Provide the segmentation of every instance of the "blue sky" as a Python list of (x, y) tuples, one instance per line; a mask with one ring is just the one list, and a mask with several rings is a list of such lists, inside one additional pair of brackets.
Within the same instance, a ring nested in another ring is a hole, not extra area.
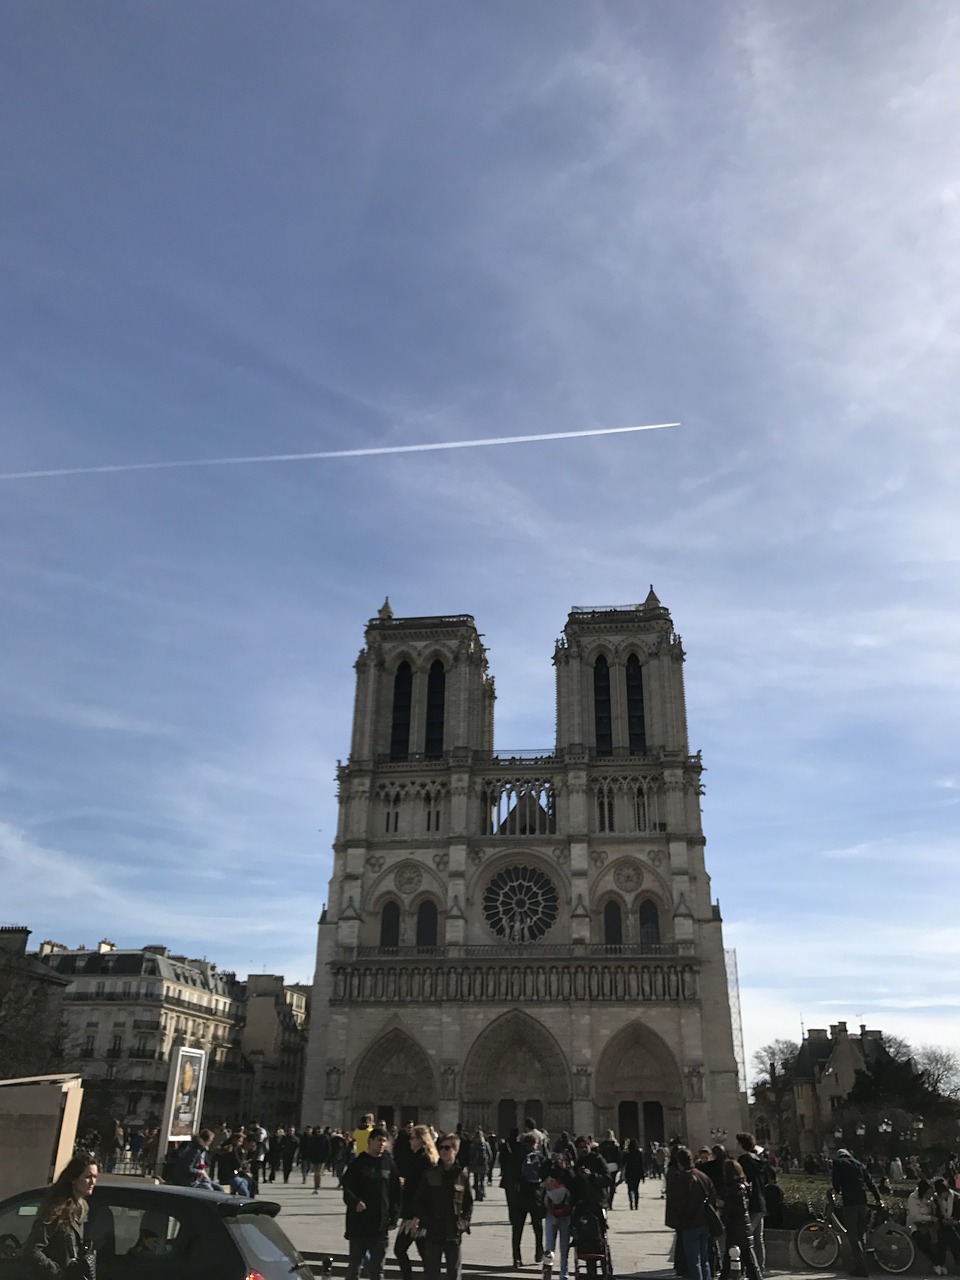
[(0, 482), (0, 917), (70, 944), (165, 942), (230, 966), (309, 978), (335, 823), (334, 764), (348, 749), (355, 658), (366, 622), (388, 593), (398, 614), (473, 612), (491, 650), (500, 746), (549, 746), (553, 732), (552, 646), (571, 604), (630, 603), (654, 584), (685, 640), (691, 745), (704, 749), (709, 867), (740, 968), (747, 1047), (844, 1018), (960, 1048), (958, 890), (958, 317), (960, 309), (960, 17), (951, 3), (630, 3), (415, 0), (75, 4), (14, 0), (2, 13), (0, 128), (5, 190), (0, 207), (0, 471), (386, 445), (681, 420), (680, 430), (455, 453)]

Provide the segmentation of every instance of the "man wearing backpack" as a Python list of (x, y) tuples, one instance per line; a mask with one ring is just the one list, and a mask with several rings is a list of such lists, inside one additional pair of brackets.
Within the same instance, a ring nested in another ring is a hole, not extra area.
[(533, 1133), (527, 1132), (521, 1140), (521, 1158), (519, 1172), (519, 1184), (516, 1201), (516, 1210), (512, 1220), (513, 1258), (515, 1267), (521, 1266), (521, 1240), (524, 1226), (529, 1215), (535, 1245), (535, 1262), (540, 1263), (543, 1254), (542, 1231), (544, 1214), (541, 1187), (541, 1174), (543, 1159), (537, 1148), (537, 1140)]
[(840, 1193), (843, 1203), (842, 1216), (852, 1256), (852, 1275), (864, 1276), (869, 1274), (865, 1249), (865, 1238), (869, 1222), (867, 1192), (873, 1196), (876, 1204), (881, 1205), (880, 1194), (863, 1164), (854, 1158), (848, 1149), (841, 1148), (836, 1151), (832, 1164), (832, 1186), (834, 1191)]
[(182, 1144), (175, 1156), (171, 1171), (173, 1175), (172, 1180), (177, 1185), (215, 1191), (220, 1191), (219, 1187), (213, 1183), (209, 1175), (209, 1148), (214, 1136), (213, 1132), (208, 1129), (202, 1129), (190, 1142)]
[(765, 1190), (767, 1179), (767, 1166), (761, 1158), (761, 1152), (757, 1145), (754, 1135), (750, 1133), (738, 1133), (736, 1137), (740, 1150), (738, 1160), (750, 1185), (748, 1205), (750, 1228), (752, 1233), (754, 1252), (761, 1275), (765, 1269), (765, 1249), (763, 1235), (763, 1225), (766, 1206)]

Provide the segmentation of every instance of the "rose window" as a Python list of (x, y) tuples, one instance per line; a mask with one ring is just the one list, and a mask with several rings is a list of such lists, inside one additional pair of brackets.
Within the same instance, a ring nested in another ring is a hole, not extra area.
[(556, 921), (558, 913), (558, 893), (552, 882), (539, 870), (526, 866), (512, 866), (495, 875), (483, 894), (483, 915), (493, 932), (507, 941), (521, 943), (537, 941), (547, 933)]

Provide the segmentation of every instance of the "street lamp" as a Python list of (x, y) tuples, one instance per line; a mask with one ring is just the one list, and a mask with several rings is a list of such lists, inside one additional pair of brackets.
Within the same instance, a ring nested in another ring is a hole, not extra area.
[(837, 1141), (842, 1140), (843, 1136), (843, 1131), (841, 1127), (838, 1127), (834, 1132), (834, 1136)]
[(863, 1122), (859, 1122), (856, 1127), (855, 1131), (857, 1136), (861, 1138), (866, 1135), (866, 1127)]
[(885, 1118), (879, 1123), (878, 1128), (879, 1132), (883, 1134), (888, 1134), (892, 1132), (893, 1126), (889, 1119)]

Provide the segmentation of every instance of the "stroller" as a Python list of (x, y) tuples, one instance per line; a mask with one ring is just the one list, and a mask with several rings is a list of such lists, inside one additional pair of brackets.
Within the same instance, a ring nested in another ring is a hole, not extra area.
[(571, 1239), (574, 1249), (574, 1276), (579, 1280), (586, 1275), (596, 1275), (602, 1280), (613, 1280), (612, 1260), (609, 1245), (606, 1210), (583, 1202), (574, 1209), (571, 1225)]

